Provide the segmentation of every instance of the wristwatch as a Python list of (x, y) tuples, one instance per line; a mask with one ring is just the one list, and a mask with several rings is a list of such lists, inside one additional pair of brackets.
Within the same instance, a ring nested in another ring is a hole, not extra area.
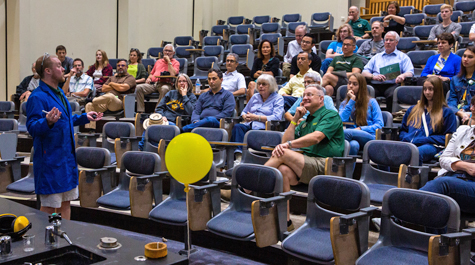
[(171, 61), (170, 63), (169, 61), (168, 65), (172, 65)]
[(291, 141), (287, 141), (287, 142), (289, 146), (289, 148), (293, 148), (292, 147)]

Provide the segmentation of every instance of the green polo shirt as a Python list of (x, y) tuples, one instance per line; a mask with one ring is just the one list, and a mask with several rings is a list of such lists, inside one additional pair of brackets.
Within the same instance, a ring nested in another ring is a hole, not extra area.
[(322, 132), (326, 137), (318, 144), (307, 147), (302, 147), (304, 155), (312, 157), (339, 157), (343, 156), (344, 148), (344, 139), (343, 125), (339, 115), (336, 111), (329, 110), (322, 106), (321, 108), (308, 116), (306, 120), (301, 122), (297, 127), (295, 131), (295, 139), (299, 138), (316, 131)]
[(361, 59), (358, 55), (354, 54), (352, 54), (352, 55), (348, 57), (344, 57), (344, 55), (342, 55), (334, 57), (334, 58), (330, 64), (330, 66), (334, 68), (333, 71), (341, 71), (352, 72), (353, 67), (354, 68), (358, 68), (362, 70), (363, 70), (364, 66), (364, 65)]
[(359, 18), (359, 19), (354, 22), (351, 19), (348, 24), (352, 27), (354, 34), (354, 36), (362, 37), (365, 33), (365, 31), (371, 31), (371, 26), (367, 20)]

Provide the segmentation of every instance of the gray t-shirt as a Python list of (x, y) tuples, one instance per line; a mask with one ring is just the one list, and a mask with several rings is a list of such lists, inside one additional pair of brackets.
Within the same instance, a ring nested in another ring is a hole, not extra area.
[(357, 52), (357, 54), (365, 57), (369, 59), (373, 57), (376, 54), (385, 51), (384, 46), (384, 40), (378, 41), (380, 42), (375, 42), (371, 39), (366, 41), (362, 43)]
[(436, 25), (431, 29), (430, 34), (428, 38), (428, 40), (435, 40), (439, 34), (440, 35), (442, 33), (450, 33), (454, 32), (454, 35), (456, 41), (459, 36), (462, 28), (461, 25), (458, 23), (452, 22), (452, 23), (447, 26), (448, 27), (443, 27), (443, 24), (441, 23)]

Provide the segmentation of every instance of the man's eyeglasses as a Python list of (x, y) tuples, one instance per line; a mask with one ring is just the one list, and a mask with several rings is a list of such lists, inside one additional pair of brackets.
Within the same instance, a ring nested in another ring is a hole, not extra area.
[(117, 64), (117, 67), (126, 67), (126, 65), (124, 64)]
[(301, 43), (306, 44), (311, 44), (311, 41), (303, 41), (303, 39)]
[(78, 65), (73, 65), (73, 67), (81, 67), (83, 65), (76, 64)]
[(175, 52), (172, 50), (163, 50), (163, 52), (171, 53)]
[(355, 45), (353, 44), (343, 43), (342, 47), (343, 46), (347, 46), (348, 47), (349, 46), (350, 47)]
[(311, 80), (308, 80), (304, 81), (304, 83), (305, 85), (317, 83), (315, 81)]
[(233, 60), (227, 59), (226, 62), (227, 63), (233, 63), (237, 61)]
[(44, 63), (45, 59), (49, 57), (50, 55), (46, 52), (45, 51), (43, 58), (42, 59), (41, 66), (42, 72), (44, 69)]

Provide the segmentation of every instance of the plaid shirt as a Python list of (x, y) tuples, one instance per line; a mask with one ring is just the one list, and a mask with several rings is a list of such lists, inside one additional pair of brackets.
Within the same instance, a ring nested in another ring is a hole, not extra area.
[(79, 77), (75, 76), (77, 75), (72, 76), (70, 81), (69, 88), (69, 92), (73, 93), (77, 92), (81, 92), (85, 90), (87, 88), (91, 90), (91, 91), (94, 89), (93, 80), (92, 78), (84, 73)]

